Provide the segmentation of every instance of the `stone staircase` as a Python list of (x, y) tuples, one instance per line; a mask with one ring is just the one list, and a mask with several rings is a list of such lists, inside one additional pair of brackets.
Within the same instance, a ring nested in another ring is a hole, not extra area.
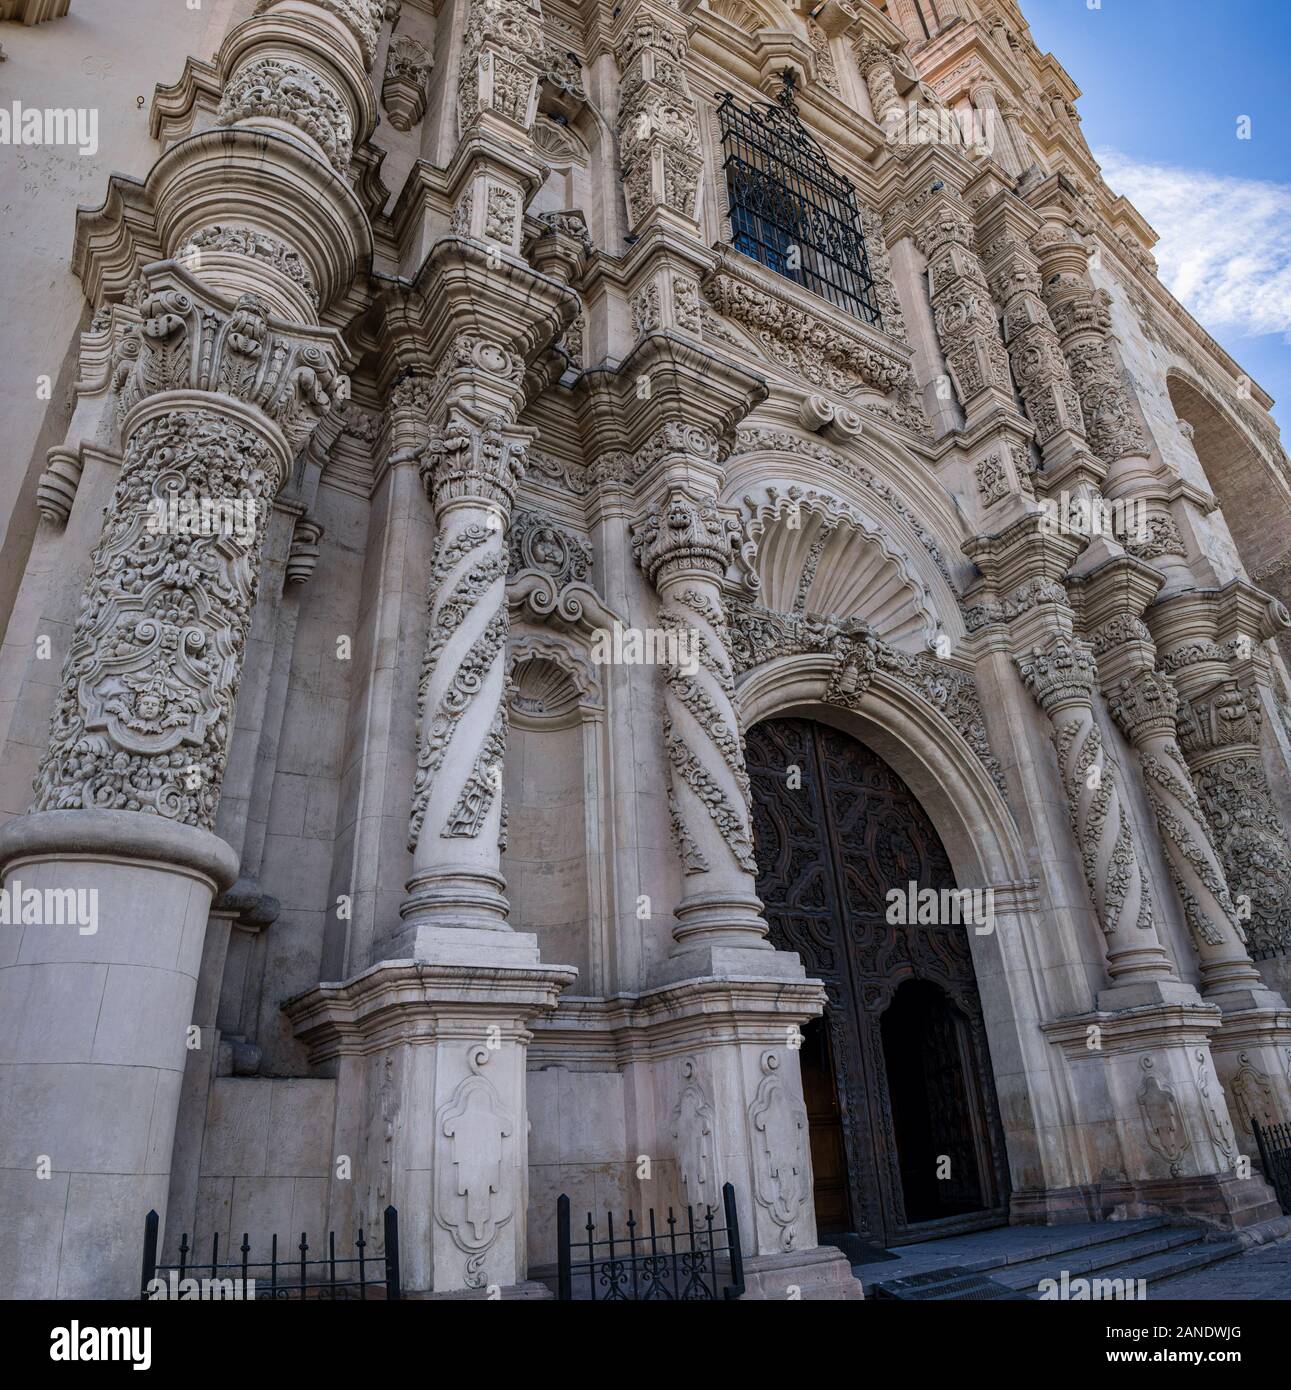
[(852, 1266), (870, 1298), (873, 1284), (945, 1269), (976, 1273), (1036, 1300), (1041, 1297), (1040, 1282), (1046, 1279), (1061, 1280), (1065, 1270), (1069, 1287), (1078, 1279), (1147, 1280), (1148, 1297), (1169, 1295), (1162, 1287), (1167, 1280), (1235, 1256), (1250, 1246), (1237, 1236), (1217, 1234), (1204, 1226), (1172, 1222), (1161, 1217), (1049, 1227), (1020, 1226), (1008, 1227), (899, 1248), (898, 1259)]

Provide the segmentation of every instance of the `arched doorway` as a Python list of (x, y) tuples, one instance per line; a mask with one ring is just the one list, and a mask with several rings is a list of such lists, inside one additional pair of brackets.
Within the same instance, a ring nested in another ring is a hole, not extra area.
[(894, 1245), (1000, 1221), (1007, 1212), (1008, 1184), (1005, 1153), (969, 941), (970, 926), (936, 922), (907, 926), (887, 922), (889, 889), (955, 889), (954, 873), (935, 828), (905, 783), (877, 754), (835, 728), (802, 718), (772, 718), (751, 728), (745, 753), (752, 783), (759, 887), (775, 946), (799, 952), (809, 973), (823, 979), (828, 997), (826, 1015), (808, 1028), (800, 1055), (811, 1136), (818, 1227), (824, 1236), (853, 1232), (867, 1242)]

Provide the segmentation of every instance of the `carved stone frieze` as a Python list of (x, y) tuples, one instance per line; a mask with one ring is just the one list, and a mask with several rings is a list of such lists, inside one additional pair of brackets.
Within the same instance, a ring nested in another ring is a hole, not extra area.
[(986, 769), (1002, 795), (1007, 795), (1002, 770), (990, 747), (977, 688), (971, 676), (928, 655), (913, 656), (896, 650), (876, 635), (865, 623), (854, 620), (842, 623), (814, 617), (779, 613), (754, 604), (732, 604), (730, 620), (730, 646), (734, 673), (738, 677), (779, 656), (810, 652), (828, 653), (836, 658), (826, 699), (847, 708), (861, 701), (876, 671), (896, 681), (948, 720)]
[(326, 78), (300, 63), (272, 57), (259, 57), (237, 70), (226, 85), (215, 116), (221, 126), (258, 118), (271, 118), (297, 128), (320, 148), (327, 160), (342, 176), (348, 172), (353, 156), (354, 131), (350, 111), (338, 90)]
[(236, 255), (268, 265), (289, 278), (300, 287), (316, 311), (319, 307), (319, 296), (310, 271), (296, 250), (275, 237), (256, 229), (244, 226), (215, 224), (190, 236), (176, 254), (176, 258), (195, 273), (200, 273), (204, 252), (216, 252)]
[[(882, 337), (870, 337), (811, 314), (788, 296), (782, 296), (729, 271), (720, 271), (706, 281), (703, 292), (712, 309), (744, 327), (774, 361), (818, 388), (855, 399), (859, 409), (878, 415), (915, 432), (927, 435), (929, 427), (908, 362), (884, 346)], [(865, 393), (875, 393), (887, 399), (875, 400)]]

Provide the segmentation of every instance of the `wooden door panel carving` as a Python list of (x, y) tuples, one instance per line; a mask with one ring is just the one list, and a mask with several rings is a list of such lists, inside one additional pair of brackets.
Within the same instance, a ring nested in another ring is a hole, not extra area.
[[(935, 828), (903, 780), (871, 750), (829, 726), (802, 719), (775, 719), (749, 731), (746, 754), (752, 784), (759, 888), (775, 945), (799, 952), (809, 973), (823, 979), (828, 999), (826, 1021), (836, 1106), (827, 1116), (816, 1096), (817, 1147), (830, 1172), (821, 1191), (820, 1221), (835, 1221), (846, 1204), (856, 1233), (881, 1243), (916, 1237), (921, 1225), (1002, 1211), (1007, 1198), (1007, 1167), (966, 926), (897, 926), (887, 922), (887, 892), (894, 887), (955, 888), (953, 871)], [(929, 1185), (933, 1152), (950, 1160), (952, 1178)], [(845, 1205), (833, 1166), (840, 1135), (847, 1166)], [(905, 995), (892, 1013), (899, 989), (908, 982), (913, 990), (937, 990), (945, 1005), (929, 994)], [(885, 1053), (884, 1017), (890, 1019)]]

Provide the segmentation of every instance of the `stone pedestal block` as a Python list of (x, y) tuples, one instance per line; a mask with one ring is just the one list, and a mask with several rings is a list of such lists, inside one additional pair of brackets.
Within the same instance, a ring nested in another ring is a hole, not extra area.
[[(164, 1217), (176, 1122), (197, 980), (211, 899), (236, 878), (237, 860), (231, 848), (209, 831), (127, 811), (74, 810), (38, 813), (10, 820), (0, 833), (0, 857), (6, 891), (23, 905), (25, 921), (0, 927), (0, 1223), (8, 1234), (0, 1258), (0, 1288), (7, 1297), (127, 1298), (137, 1293), (145, 1215), (153, 1207)], [(88, 911), (59, 926), (58, 905), (70, 891)]]

